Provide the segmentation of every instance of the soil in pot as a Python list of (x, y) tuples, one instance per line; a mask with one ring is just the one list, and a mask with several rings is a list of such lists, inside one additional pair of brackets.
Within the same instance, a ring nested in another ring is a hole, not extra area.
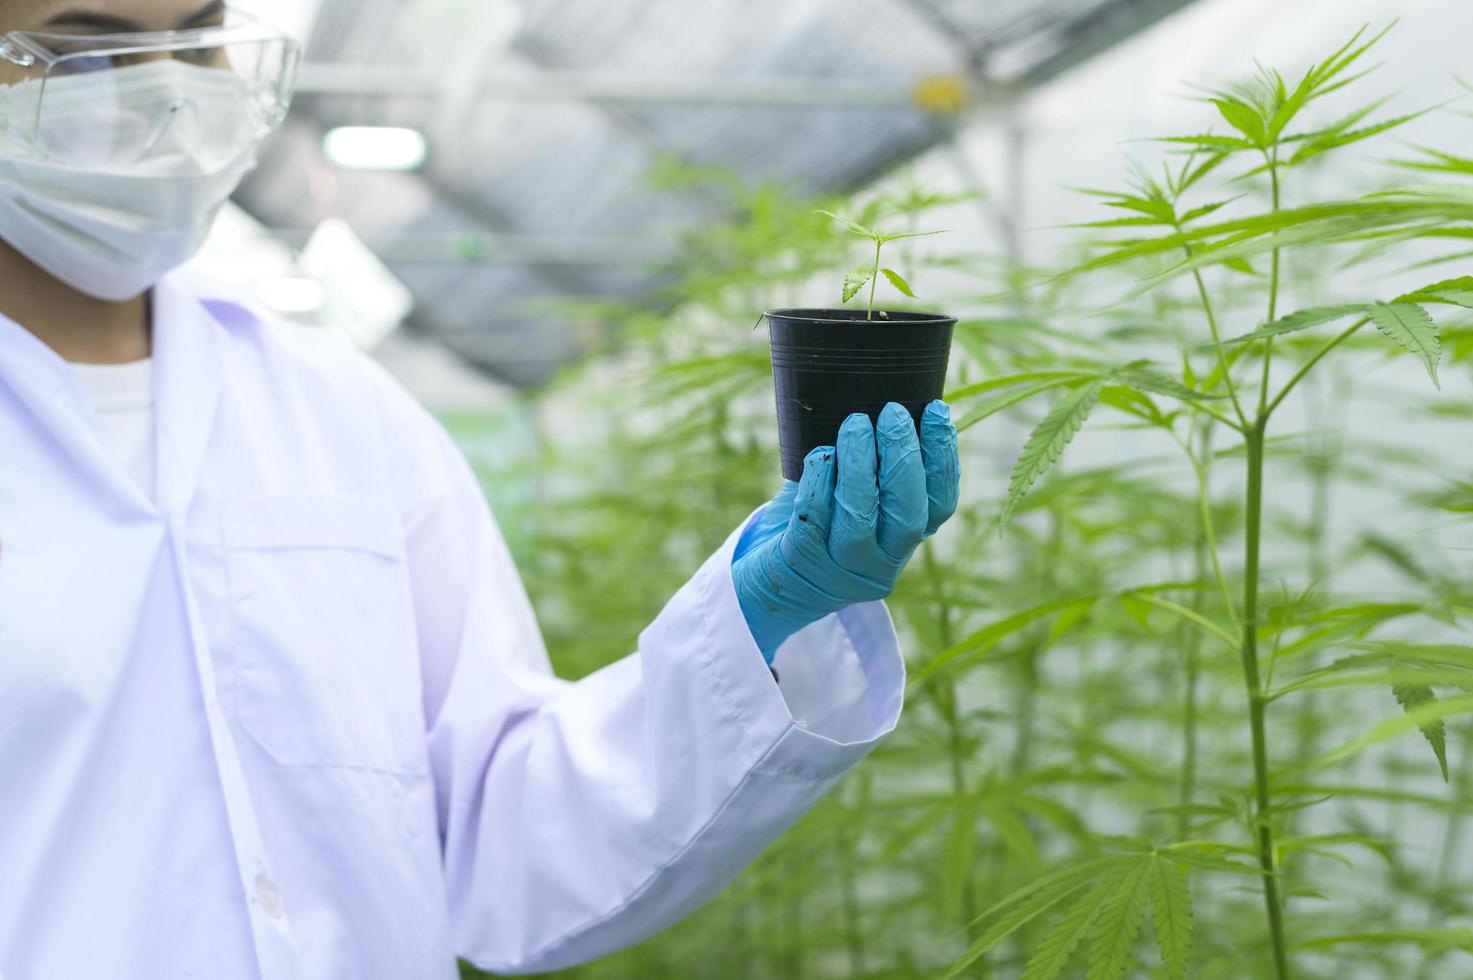
[(766, 312), (770, 335), (783, 476), (795, 482), (801, 477), (804, 457), (815, 447), (836, 444), (839, 428), (850, 413), (865, 412), (874, 423), (887, 402), (896, 401), (907, 409), (918, 427), (925, 407), (943, 394), (955, 318), (940, 314), (877, 310), (873, 319), (866, 320), (864, 309), (784, 309)]

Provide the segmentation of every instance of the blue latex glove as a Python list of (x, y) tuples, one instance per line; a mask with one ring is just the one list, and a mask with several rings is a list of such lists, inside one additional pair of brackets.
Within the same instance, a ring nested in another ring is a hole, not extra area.
[(759, 649), (769, 664), (781, 643), (796, 631), (848, 605), (888, 597), (914, 550), (956, 512), (960, 474), (956, 432), (947, 404), (935, 400), (923, 414), (919, 439), (910, 414), (898, 403), (887, 404), (874, 427), (865, 413), (852, 414), (841, 427), (837, 447), (818, 447), (808, 454), (800, 482), (785, 481), (784, 487), (743, 534), (734, 553), (732, 572), (740, 607)]

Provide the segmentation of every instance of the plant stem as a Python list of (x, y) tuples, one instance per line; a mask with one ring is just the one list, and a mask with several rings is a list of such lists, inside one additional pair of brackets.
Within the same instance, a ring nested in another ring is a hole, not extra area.
[[(1268, 301), (1267, 323), (1275, 322), (1280, 278), (1280, 249), (1276, 246), (1271, 253), (1271, 272)], [(1265, 340), (1258, 406), (1258, 416), (1264, 416), (1267, 404), (1273, 346), (1273, 337)], [(1277, 147), (1270, 156), (1266, 155), (1269, 165), (1272, 198), (1271, 213), (1277, 213), (1280, 208), (1280, 187), (1277, 172)]]
[(870, 280), (870, 289), (867, 315), (866, 319), (870, 321), (873, 317), (875, 293), (880, 272), (880, 257), (882, 242), (877, 239), (875, 243), (875, 259), (873, 271)]
[[(858, 976), (866, 972), (860, 908), (856, 884), (855, 866), (856, 850), (856, 832), (846, 823), (840, 827), (836, 836), (840, 862), (840, 881), (843, 923), (850, 975)], [(856, 818), (861, 820), (868, 811), (869, 795), (869, 773), (861, 772), (858, 778), (855, 810)]]
[[(1039, 685), (1038, 662), (1048, 647), (1048, 628), (1040, 627), (1035, 629), (1036, 639), (1031, 639), (1020, 660), (1023, 686), (1015, 713), (1016, 733), (1008, 770), (1011, 777), (1020, 777), (1026, 773), (1031, 762), (1035, 731), (1036, 713), (1035, 708)], [(1041, 579), (1037, 586), (1040, 594), (1058, 593), (1058, 584), (1051, 572), (1063, 565), (1061, 555), (1064, 529), (1063, 522), (1057, 512), (1051, 509), (1048, 514), (1048, 531)]]
[[(966, 756), (965, 740), (957, 708), (955, 677), (948, 677), (935, 685), (936, 705), (947, 725), (947, 743), (951, 792), (958, 805), (958, 814), (970, 809), (959, 805), (968, 795), (965, 770)], [(922, 546), (924, 567), (932, 587), (936, 591), (938, 608), (936, 621), (943, 650), (949, 648), (955, 643), (952, 622), (952, 607), (945, 597), (945, 578), (935, 557), (933, 544)], [(975, 921), (977, 914), (973, 877), (968, 868), (962, 891), (962, 912), (969, 944), (975, 941), (980, 933), (980, 927)]]
[(1187, 406), (1195, 411), (1199, 411), (1205, 414), (1236, 431), (1242, 432), (1243, 428), (1235, 421), (1223, 414), (1203, 404), (1197, 403), (1191, 403)]
[[(1218, 369), (1221, 374), (1239, 423), (1237, 427), (1241, 431), (1248, 429), (1248, 420), (1243, 411), (1235, 390), (1226, 358), (1215, 313), (1199, 269), (1193, 267), (1192, 274), (1200, 301), (1207, 319), (1218, 362)], [(1181, 245), (1188, 261), (1194, 258), (1194, 253), (1189, 242)], [(1184, 234), (1180, 221), (1176, 220), (1173, 225), (1179, 237)]]
[[(1455, 875), (1459, 866), (1458, 859), (1465, 823), (1466, 809), (1454, 806), (1448, 808), (1437, 862), (1433, 894), (1427, 911), (1426, 928), (1435, 929), (1439, 921), (1457, 913), (1445, 905), (1442, 896), (1452, 891)], [(1454, 799), (1467, 800), (1473, 780), (1473, 754), (1465, 753), (1463, 762), (1454, 778)], [(1429, 955), (1418, 970), (1417, 980), (1425, 980), (1431, 976), (1429, 970), (1433, 957)]]
[[(1240, 430), (1246, 430), (1249, 424), (1239, 401), (1226, 359), (1215, 314), (1207, 291), (1199, 270), (1193, 269), (1192, 274), (1204, 312), (1207, 318), (1222, 377), (1238, 420)], [(1195, 256), (1189, 245), (1183, 245), (1184, 250), (1189, 259)]]
[[(1200, 669), (1200, 634), (1183, 626), (1181, 636), (1186, 652), (1183, 754), (1179, 784), (1177, 839), (1185, 839), (1191, 834), (1191, 819), (1187, 809), (1192, 803), (1195, 793), (1198, 715), (1197, 688)], [(1200, 501), (1197, 532), (1193, 545), (1194, 567), (1194, 582), (1201, 582), (1207, 575), (1208, 547), (1211, 540), (1210, 503), (1206, 498), (1209, 490), (1204, 479), (1199, 484), (1199, 493), (1204, 499)], [(1200, 426), (1195, 436), (1200, 445), (1200, 451), (1203, 456), (1210, 454), (1211, 424)], [(1198, 614), (1202, 613), (1203, 598), (1200, 589), (1192, 591), (1191, 609)]]
[(1236, 648), (1241, 645), (1241, 630), (1235, 601), (1222, 567), (1219, 547), (1212, 518), (1209, 488), (1209, 476), (1205, 458), (1211, 454), (1204, 445), (1204, 456), (1200, 458), (1190, 444), (1177, 439), (1178, 444), (1182, 446), (1193, 467), (1197, 485), (1197, 495), (1200, 525), (1205, 534), (1215, 580), (1223, 596), (1227, 613), (1235, 631), (1239, 631), (1239, 638), (1231, 645)]
[(1369, 318), (1362, 318), (1323, 346), (1307, 361), (1299, 369), (1285, 386), (1266, 407), (1263, 415), (1264, 419), (1271, 416), (1284, 399), (1303, 378), (1323, 357), (1369, 322)]
[(1265, 698), (1260, 685), (1257, 642), (1264, 441), (1267, 418), (1260, 415), (1245, 437), (1248, 461), (1246, 510), (1244, 608), (1242, 666), (1248, 696), (1256, 804), (1254, 815), (1266, 909), (1277, 978), (1285, 980), (1290, 976), (1287, 958), (1282, 905), (1276, 871), (1273, 831), (1269, 821), (1269, 779), (1265, 727)]

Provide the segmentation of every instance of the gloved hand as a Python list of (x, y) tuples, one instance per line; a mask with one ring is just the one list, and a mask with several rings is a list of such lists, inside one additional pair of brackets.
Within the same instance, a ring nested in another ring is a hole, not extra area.
[(759, 649), (769, 664), (781, 643), (796, 631), (848, 605), (888, 597), (914, 550), (956, 511), (960, 474), (956, 432), (946, 403), (935, 400), (923, 414), (919, 439), (910, 415), (899, 403), (886, 404), (876, 428), (862, 412), (850, 416), (840, 429), (837, 447), (819, 447), (808, 453), (800, 482), (785, 481), (784, 487), (744, 533), (734, 554), (732, 572), (740, 607)]

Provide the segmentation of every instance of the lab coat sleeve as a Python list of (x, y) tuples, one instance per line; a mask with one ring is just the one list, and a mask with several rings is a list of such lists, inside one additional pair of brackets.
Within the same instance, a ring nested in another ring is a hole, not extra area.
[(471, 470), (438, 422), (420, 411), (399, 441), (409, 448), (396, 465), (414, 491), (405, 513), (407, 548), (417, 620), (428, 753), (436, 791), (450, 919), (457, 953), (482, 968), (503, 973), (547, 971), (599, 957), (648, 937), (706, 902), (894, 728), (903, 702), (904, 669), (891, 619), (882, 602), (855, 605), (792, 636), (776, 655), (781, 684), (775, 683), (741, 615), (730, 570), (737, 528), (639, 635), (637, 652), (575, 683), (555, 679), (524, 587)]

